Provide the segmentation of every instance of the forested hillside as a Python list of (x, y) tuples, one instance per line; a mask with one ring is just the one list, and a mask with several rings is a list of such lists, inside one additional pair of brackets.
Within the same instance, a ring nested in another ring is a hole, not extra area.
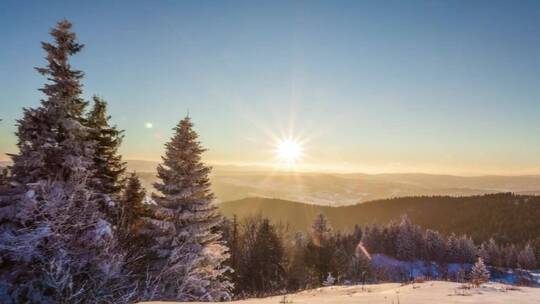
[(540, 197), (501, 193), (488, 195), (463, 197), (436, 196), (432, 197), (408, 197), (373, 201), (352, 206), (334, 207), (319, 206), (275, 199), (252, 198), (222, 203), (219, 207), (226, 216), (237, 215), (241, 218), (247, 216), (260, 214), (276, 222), (280, 221), (289, 224), (291, 228), (300, 231), (307, 231), (317, 214), (322, 213), (326, 215), (336, 230), (352, 230), (356, 224), (383, 224), (393, 220), (398, 220), (402, 214), (407, 214), (413, 222), (425, 228), (437, 230), (445, 234), (455, 233), (470, 235), (476, 242), (485, 241), (493, 237), (499, 242), (521, 243), (537, 238), (540, 230)]

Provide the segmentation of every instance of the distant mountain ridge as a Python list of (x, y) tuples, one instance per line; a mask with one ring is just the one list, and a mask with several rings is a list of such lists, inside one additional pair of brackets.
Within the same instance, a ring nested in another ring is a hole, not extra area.
[[(319, 205), (338, 206), (348, 205), (380, 199), (409, 196), (436, 195), (465, 196), (509, 192), (532, 195), (540, 194), (540, 176), (460, 176), (410, 173), (406, 174), (352, 174), (264, 171), (259, 167), (227, 166), (214, 166), (211, 178), (213, 190), (220, 202), (242, 199), (248, 197), (258, 197), (275, 198)], [(136, 170), (141, 177), (145, 186), (150, 189), (156, 180), (155, 169), (158, 163), (149, 161), (128, 161), (131, 170)]]
[[(466, 196), (507, 192), (528, 195), (540, 195), (540, 176), (531, 175), (523, 176), (458, 176), (414, 173), (384, 174), (350, 174), (328, 173), (290, 172), (273, 171), (267, 168), (251, 166), (215, 165), (211, 176), (212, 188), (219, 202), (237, 200), (249, 197), (257, 197), (274, 198), (318, 205), (335, 206), (353, 205), (358, 203), (381, 199), (411, 196), (445, 196)], [(136, 171), (141, 178), (144, 186), (151, 192), (153, 183), (157, 180), (155, 172), (158, 162), (143, 160), (127, 160), (129, 171)], [(0, 166), (9, 164), (9, 162), (2, 162)]]
[(332, 226), (338, 230), (351, 230), (355, 224), (363, 225), (376, 223), (380, 224), (399, 219), (401, 215), (407, 214), (413, 222), (423, 227), (437, 230), (443, 233), (467, 234), (477, 241), (485, 241), (494, 235), (499, 242), (521, 243), (540, 237), (540, 196), (517, 195), (509, 193), (462, 197), (438, 196), (407, 197), (372, 201), (356, 205), (335, 207), (320, 206), (276, 199), (256, 198), (250, 198), (218, 204), (224, 216), (231, 217), (236, 214), (240, 219), (248, 216), (261, 215), (275, 222), (288, 223), (293, 230), (307, 232), (313, 220), (317, 214), (322, 213), (327, 216)]

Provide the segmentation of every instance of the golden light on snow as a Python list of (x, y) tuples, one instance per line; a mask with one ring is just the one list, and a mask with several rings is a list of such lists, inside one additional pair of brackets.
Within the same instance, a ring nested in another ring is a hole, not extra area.
[(145, 122), (144, 124), (145, 128), (149, 129), (153, 128), (153, 124), (150, 122)]
[(280, 140), (277, 144), (276, 152), (278, 159), (285, 162), (289, 164), (293, 164), (300, 160), (302, 153), (302, 147), (300, 143), (294, 140), (290, 139), (283, 139), (285, 140)]

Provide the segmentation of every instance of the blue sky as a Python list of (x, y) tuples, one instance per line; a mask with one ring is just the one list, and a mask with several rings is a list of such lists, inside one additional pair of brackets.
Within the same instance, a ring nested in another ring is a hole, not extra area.
[[(158, 159), (172, 127), (189, 111), (205, 146), (209, 148), (206, 158), (210, 162), (249, 164), (272, 163), (274, 139), (290, 136), (304, 142), (303, 166), (328, 170), (347, 170), (371, 172), (428, 172), (466, 174), (540, 174), (540, 1), (191, 1), (1, 1), (0, 6), (0, 106), (0, 152), (15, 152), (14, 122), (21, 114), (21, 107), (37, 106), (41, 97), (37, 90), (45, 80), (32, 69), (45, 63), (39, 41), (49, 40), (48, 31), (59, 19), (68, 18), (86, 48), (73, 59), (73, 66), (85, 72), (85, 98), (96, 94), (109, 101), (114, 122), (127, 131), (122, 152), (127, 159)], [(147, 122), (153, 123), (151, 129), (144, 127)]]

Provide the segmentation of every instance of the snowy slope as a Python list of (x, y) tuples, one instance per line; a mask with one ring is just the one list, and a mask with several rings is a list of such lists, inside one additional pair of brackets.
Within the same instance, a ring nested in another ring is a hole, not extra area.
[[(540, 288), (516, 287), (494, 283), (489, 283), (478, 289), (462, 289), (460, 283), (437, 281), (430, 281), (425, 283), (401, 286), (397, 283), (390, 283), (361, 286), (334, 286), (315, 289), (288, 295), (285, 302), (283, 296), (236, 301), (232, 303), (247, 304), (255, 303), (268, 304), (278, 304), (282, 303), (305, 304), (319, 303), (324, 304), (360, 304), (364, 303), (375, 304), (422, 304), (435, 303), (439, 304), (452, 303), (540, 303)], [(151, 302), (155, 304), (167, 302)]]

